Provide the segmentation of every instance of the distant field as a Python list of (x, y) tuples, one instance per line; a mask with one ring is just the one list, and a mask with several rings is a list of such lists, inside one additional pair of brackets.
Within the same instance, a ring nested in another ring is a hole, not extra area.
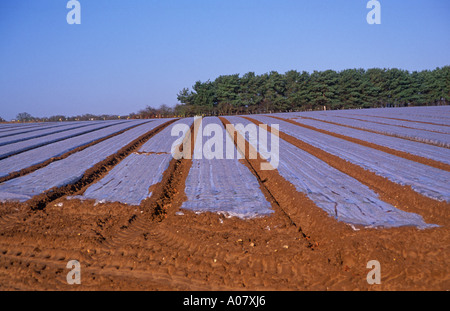
[[(375, 258), (384, 264), (384, 289), (448, 289), (449, 271), (450, 143), (450, 106), (320, 111), (220, 117), (27, 124), (0, 124), (0, 289), (21, 288), (68, 289), (57, 277), (67, 260), (80, 258), (89, 264), (85, 283), (92, 288), (107, 288), (109, 281), (123, 289), (240, 289), (244, 288), (257, 289), (344, 289), (369, 288), (365, 278), (365, 262)], [(197, 157), (213, 135), (202, 130), (214, 125), (223, 144), (212, 149), (224, 158)], [(261, 124), (258, 134), (268, 137), (267, 146), (262, 146), (245, 129)], [(176, 138), (178, 147), (189, 148), (189, 159), (173, 159), (172, 152)], [(260, 169), (275, 158), (278, 162), (275, 170)], [(280, 150), (269, 159), (266, 155), (273, 151), (276, 135)], [(141, 285), (130, 283), (131, 277), (140, 271)], [(422, 282), (412, 276), (422, 266)], [(184, 126), (188, 131), (173, 133), (175, 126)], [(39, 272), (24, 273), (29, 265)], [(250, 157), (251, 149), (256, 151), (257, 158)], [(237, 133), (231, 137), (228, 125)], [(244, 145), (238, 143), (239, 139), (245, 139)], [(12, 281), (3, 282), (7, 275)]]

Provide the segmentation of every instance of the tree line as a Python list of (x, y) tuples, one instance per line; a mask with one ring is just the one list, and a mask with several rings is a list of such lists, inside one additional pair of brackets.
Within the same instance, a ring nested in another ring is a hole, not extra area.
[(417, 71), (411, 72), (399, 69), (349, 69), (337, 72), (333, 70), (317, 71), (311, 73), (292, 70), (282, 74), (274, 71), (260, 75), (250, 72), (241, 76), (237, 74), (220, 76), (213, 81), (209, 80), (205, 82), (197, 81), (191, 88), (183, 88), (178, 94), (179, 105), (174, 108), (175, 113), (183, 116), (206, 115), (249, 114), (293, 111), (328, 110), (362, 108), (412, 106), (448, 104), (450, 100), (450, 65), (433, 70)]
[[(283, 74), (273, 71), (260, 75), (250, 72), (241, 76), (237, 74), (220, 76), (213, 81), (195, 82), (191, 89), (185, 87), (177, 94), (177, 98), (180, 103), (172, 107), (162, 104), (158, 108), (149, 106), (136, 112), (121, 116), (115, 115), (99, 115), (87, 114), (69, 117), (61, 115), (40, 118), (32, 116), (25, 112), (18, 114), (15, 121), (26, 122), (82, 121), (93, 120), (138, 119), (177, 117), (188, 117), (198, 115), (219, 115), (264, 113), (300, 111), (387, 107), (435, 105), (448, 105), (450, 101), (450, 65), (433, 70), (415, 71), (411, 72), (399, 69), (349, 69), (341, 71), (330, 70), (309, 72), (292, 70)], [(6, 122), (1, 117), (0, 122)]]
[[(126, 119), (130, 117), (130, 115), (120, 116), (116, 115), (112, 115), (102, 114), (103, 115), (86, 114), (73, 116), (55, 115), (48, 117), (37, 117), (33, 116), (29, 113), (25, 112), (22, 112), (17, 114), (15, 119), (11, 120), (13, 122), (47, 122), (70, 121), (82, 121), (105, 120), (109, 120)], [(0, 122), (5, 122), (7, 121), (0, 117)]]
[[(137, 113), (132, 113), (125, 115), (115, 115), (101, 114), (103, 115), (86, 114), (73, 116), (55, 115), (48, 117), (37, 117), (33, 116), (29, 113), (25, 112), (18, 113), (14, 119), (9, 122), (51, 122), (74, 121), (97, 121), (106, 120), (141, 119), (161, 118), (180, 117), (176, 114), (174, 109), (169, 107), (166, 105), (162, 105), (158, 108), (155, 108), (148, 106), (144, 109), (139, 110)], [(8, 121), (0, 117), (0, 122), (7, 122)]]

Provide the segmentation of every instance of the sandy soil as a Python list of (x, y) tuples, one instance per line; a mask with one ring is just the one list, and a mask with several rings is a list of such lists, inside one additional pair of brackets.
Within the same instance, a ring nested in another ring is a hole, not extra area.
[[(88, 185), (83, 185), (67, 194), (51, 199), (41, 200), (38, 209), (35, 202), (0, 204), (0, 290), (294, 290), (450, 290), (450, 241), (448, 204), (440, 203), (417, 194), (407, 187), (401, 187), (339, 159), (300, 143), (291, 137), (281, 137), (317, 155), (344, 172), (350, 174), (376, 191), (385, 200), (401, 209), (418, 213), (428, 221), (441, 227), (424, 230), (409, 227), (386, 229), (353, 227), (329, 217), (275, 171), (262, 171), (258, 169), (261, 159), (241, 161), (257, 176), (262, 190), (275, 212), (269, 217), (245, 220), (209, 213), (198, 214), (179, 209), (185, 197), (183, 190), (191, 160), (173, 160), (160, 183), (153, 188), (154, 195), (139, 206), (132, 206), (116, 203), (97, 204), (93, 201), (68, 200), (66, 196), (82, 192)], [(65, 279), (69, 270), (66, 266), (69, 260), (78, 260), (81, 265), (81, 285), (68, 285)], [(367, 262), (375, 259), (381, 264), (381, 284), (369, 285), (366, 279), (368, 272)], [(96, 181), (106, 173), (90, 172)], [(128, 153), (139, 147), (137, 143)]]

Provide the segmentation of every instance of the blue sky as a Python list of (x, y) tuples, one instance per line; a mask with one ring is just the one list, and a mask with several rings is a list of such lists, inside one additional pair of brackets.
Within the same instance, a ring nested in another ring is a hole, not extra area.
[(10, 121), (21, 111), (40, 117), (61, 114), (69, 116), (87, 113), (100, 114), (128, 114), (149, 106), (157, 107), (162, 104), (173, 106), (177, 103), (176, 95), (184, 87), (190, 87), (198, 80), (213, 80), (220, 75), (253, 72), (260, 74), (272, 71), (283, 73), (289, 70), (308, 71), (332, 69), (339, 70), (350, 68), (399, 68), (412, 71), (430, 69), (450, 65), (450, 18), (450, 0), (381, 0), (381, 25), (369, 25), (366, 21), (368, 0), (97, 0), (81, 0), (81, 25), (70, 25), (66, 23), (67, 0), (0, 0), (0, 116)]

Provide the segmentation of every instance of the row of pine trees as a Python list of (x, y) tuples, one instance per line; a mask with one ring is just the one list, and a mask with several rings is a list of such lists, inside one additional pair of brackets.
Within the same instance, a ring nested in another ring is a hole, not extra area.
[(446, 104), (450, 102), (450, 65), (433, 70), (417, 71), (412, 72), (398, 69), (350, 69), (337, 72), (333, 70), (317, 71), (311, 73), (292, 70), (282, 74), (274, 71), (260, 75), (250, 72), (241, 76), (237, 74), (220, 76), (213, 81), (197, 81), (191, 89), (185, 88), (179, 92), (178, 97), (180, 104), (174, 108), (174, 113), (182, 116), (206, 115), (247, 114), (292, 111), (349, 109), (356, 108), (411, 106)]

